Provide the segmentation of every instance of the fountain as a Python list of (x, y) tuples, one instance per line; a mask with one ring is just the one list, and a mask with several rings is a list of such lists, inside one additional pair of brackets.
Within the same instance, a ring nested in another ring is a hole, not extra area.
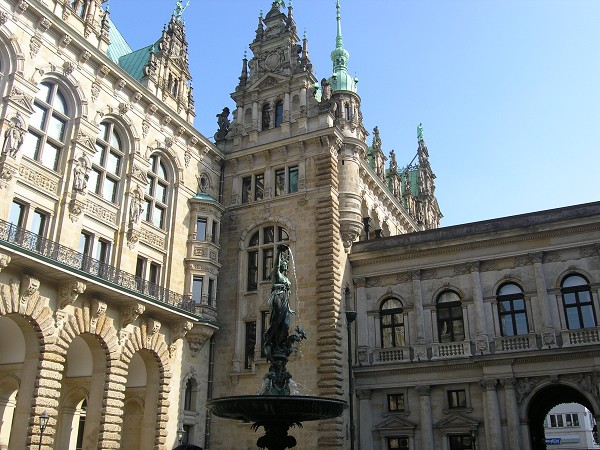
[(291, 253), (288, 245), (280, 244), (277, 249), (277, 254), (271, 276), (272, 285), (269, 303), (271, 322), (264, 335), (264, 348), (267, 360), (270, 364), (269, 371), (264, 378), (259, 395), (234, 396), (214, 399), (207, 402), (208, 411), (218, 417), (253, 423), (252, 428), (256, 430), (263, 426), (266, 434), (257, 440), (258, 448), (272, 450), (283, 450), (296, 447), (296, 438), (287, 434), (290, 428), (295, 426), (302, 427), (302, 422), (329, 419), (340, 416), (348, 405), (345, 401), (323, 397), (292, 395), (290, 387), (291, 376), (286, 367), (289, 357), (297, 343), (306, 338), (306, 334), (299, 325), (295, 327), (294, 333), (290, 334), (291, 318), (295, 313), (290, 306), (290, 282), (287, 275)]

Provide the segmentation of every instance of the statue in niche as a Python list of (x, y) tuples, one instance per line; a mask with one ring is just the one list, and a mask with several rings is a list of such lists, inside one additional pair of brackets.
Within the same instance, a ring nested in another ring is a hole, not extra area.
[(143, 212), (142, 203), (143, 194), (139, 188), (138, 188), (133, 191), (131, 199), (130, 208), (130, 224), (135, 225), (139, 224), (142, 212)]
[(221, 113), (216, 115), (217, 119), (217, 123), (219, 127), (215, 135), (215, 140), (224, 140), (229, 131), (230, 127), (230, 122), (228, 117), (230, 113), (229, 107), (224, 107)]
[(2, 149), (2, 154), (8, 154), (10, 157), (15, 158), (23, 143), (25, 134), (25, 129), (21, 125), (17, 118), (15, 121), (8, 121), (9, 126), (4, 135), (5, 138)]
[(89, 173), (87, 162), (84, 157), (80, 157), (76, 162), (73, 169), (74, 174), (73, 187), (74, 191), (83, 192), (87, 189), (87, 182), (89, 178), (88, 171)]

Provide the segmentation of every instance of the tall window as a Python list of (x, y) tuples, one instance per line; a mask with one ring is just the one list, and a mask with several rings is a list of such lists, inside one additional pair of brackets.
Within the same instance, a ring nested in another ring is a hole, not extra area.
[(298, 191), (298, 169), (297, 165), (292, 167), (283, 168), (275, 171), (275, 196), (279, 196), (288, 193), (293, 193)]
[(151, 166), (147, 175), (148, 183), (146, 187), (145, 197), (146, 209), (146, 215), (145, 220), (152, 223), (156, 227), (163, 229), (166, 227), (167, 214), (170, 178), (161, 155), (155, 154), (150, 157)]
[(194, 275), (192, 281), (192, 299), (195, 304), (198, 305), (202, 303), (203, 281), (203, 277), (201, 276)]
[(24, 155), (39, 162), (46, 167), (57, 172), (62, 150), (65, 146), (67, 130), (70, 119), (67, 103), (63, 94), (57, 83), (49, 82), (44, 82), (39, 85), (39, 89), (33, 107), (34, 112), (31, 117), (28, 132), (23, 147)]
[(254, 354), (256, 342), (256, 321), (250, 322), (245, 322), (245, 350), (244, 365), (245, 369), (251, 369), (254, 361)]
[(508, 283), (503, 285), (498, 289), (497, 296), (499, 317), (502, 335), (507, 336), (524, 335), (528, 333), (528, 327), (527, 316), (523, 292), (519, 286), (513, 283)]
[(574, 274), (566, 277), (562, 282), (561, 288), (564, 310), (567, 323), (567, 328), (571, 330), (573, 329), (590, 328), (596, 326), (596, 320), (591, 291), (587, 280), (581, 275)]
[(276, 244), (290, 240), (288, 234), (283, 227), (272, 226), (266, 226), (256, 231), (251, 237), (248, 244), (247, 255), (247, 291), (253, 291), (257, 290), (259, 280), (267, 280), (271, 272), (275, 253)]
[(404, 394), (388, 394), (387, 399), (388, 397), (388, 412), (397, 412), (404, 411), (405, 407)]
[(87, 6), (88, 0), (71, 0), (70, 5), (77, 15), (83, 18), (85, 18), (86, 6)]
[(123, 151), (123, 147), (122, 140), (112, 122), (102, 122), (96, 143), (96, 151), (92, 163), (92, 169), (90, 172), (90, 179), (88, 184), (95, 193), (101, 196), (106, 200), (117, 204), (117, 201), (122, 171)]
[(271, 120), (271, 112), (270, 105), (267, 103), (263, 105), (262, 112), (262, 130), (266, 130), (270, 128)]
[(18, 227), (24, 228), (25, 215), (25, 211), (26, 207), (23, 204), (16, 201), (13, 201), (10, 208), (9, 217), (9, 222), (14, 225)]
[(90, 259), (92, 254), (93, 246), (93, 234), (83, 231), (82, 231), (80, 235), (80, 239), (78, 251), (81, 255), (81, 268), (84, 270), (89, 270), (90, 264)]
[(465, 339), (462, 307), (459, 295), (453, 291), (445, 291), (437, 298), (437, 311), (438, 333), (440, 342), (444, 343), (449, 342), (463, 341)]
[(381, 336), (382, 348), (401, 347), (405, 345), (405, 336), (404, 317), (401, 303), (395, 299), (387, 299), (382, 305), (380, 311), (380, 318)]
[(242, 178), (242, 191), (241, 196), (243, 204), (248, 203), (252, 200), (262, 200), (264, 197), (264, 174), (263, 173), (259, 174), (248, 176)]
[(196, 228), (196, 240), (202, 241), (206, 240), (207, 222), (208, 221), (204, 218), (197, 217)]
[(197, 390), (197, 383), (195, 379), (189, 378), (186, 383), (186, 387), (184, 393), (184, 411), (195, 411), (195, 402), (196, 404), (195, 398)]
[(87, 401), (85, 398), (76, 409), (75, 414), (75, 419), (77, 420), (76, 429), (77, 433), (75, 450), (83, 450), (83, 440), (85, 427), (87, 408)]
[(275, 121), (274, 125), (275, 127), (279, 127), (283, 121), (283, 101), (280, 100), (276, 102), (275, 108)]

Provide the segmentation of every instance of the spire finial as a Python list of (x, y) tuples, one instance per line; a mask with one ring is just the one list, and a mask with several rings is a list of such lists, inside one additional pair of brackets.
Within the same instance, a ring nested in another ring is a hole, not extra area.
[(337, 0), (336, 7), (337, 12), (336, 13), (337, 27), (336, 44), (336, 48), (343, 48), (343, 40), (341, 26), (341, 13), (340, 0)]
[(417, 128), (417, 138), (419, 142), (422, 141), (424, 141), (423, 134), (423, 128), (422, 123), (419, 123), (418, 127)]

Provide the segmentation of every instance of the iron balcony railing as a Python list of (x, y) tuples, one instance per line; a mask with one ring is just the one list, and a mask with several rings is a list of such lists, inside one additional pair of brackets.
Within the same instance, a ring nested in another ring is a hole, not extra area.
[(130, 273), (125, 272), (115, 267), (81, 253), (10, 223), (0, 220), (0, 240), (18, 247), (30, 253), (38, 255), (74, 269), (101, 279), (110, 284), (133, 291), (141, 295), (192, 313), (197, 314), (196, 306), (189, 296), (184, 296), (142, 279)]

